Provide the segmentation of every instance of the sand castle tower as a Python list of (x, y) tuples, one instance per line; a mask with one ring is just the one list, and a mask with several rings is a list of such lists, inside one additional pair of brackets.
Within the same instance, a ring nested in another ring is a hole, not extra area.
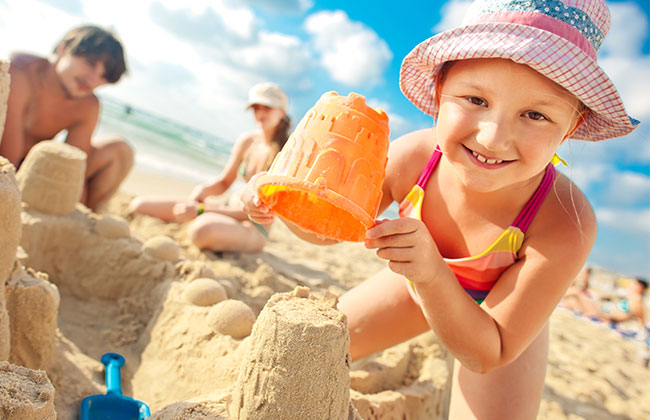
[(0, 156), (0, 283), (4, 287), (0, 287), (0, 360), (7, 360), (9, 356), (10, 341), (9, 334), (9, 319), (6, 307), (5, 292), (4, 285), (13, 269), (21, 232), (20, 211), (21, 213), (20, 194), (13, 167), (9, 161)]
[(235, 384), (230, 409), (230, 420), (260, 420), (264, 419), (303, 420), (346, 420), (349, 415), (349, 339), (345, 315), (335, 309), (337, 299), (333, 296), (329, 299), (316, 299), (309, 296), (309, 289), (300, 286), (292, 292), (275, 294), (266, 304), (253, 328), (249, 350), (243, 361), (238, 378)]
[[(20, 236), (21, 227), (20, 216), (21, 209), (20, 198), (20, 192), (16, 181), (14, 168), (8, 160), (0, 156), (0, 284), (4, 285), (13, 267)], [(9, 319), (6, 306), (4, 287), (0, 287), (0, 360), (7, 360), (9, 356), (10, 341), (9, 334)], [(8, 98), (10, 81), (9, 68), (9, 62), (0, 60), (0, 140), (2, 136), (6, 117), (6, 107)]]
[(382, 187), (387, 159), (389, 127), (387, 114), (381, 109), (376, 110), (367, 105), (363, 96), (353, 93), (342, 97), (334, 92), (326, 92), (302, 119), (282, 150), (276, 157), (268, 173), (258, 179), (256, 184), (260, 198), (280, 216), (295, 223), (305, 230), (330, 238), (339, 240), (362, 241), (368, 228), (373, 226), (382, 195)]
[(16, 366), (6, 362), (0, 362), (0, 418), (15, 420), (55, 420), (57, 416), (54, 407), (55, 390), (44, 371), (30, 369), (20, 366)]
[(6, 118), (6, 106), (8, 98), (10, 83), (9, 66), (9, 62), (0, 59), (0, 138), (2, 138), (3, 131)]
[(41, 141), (31, 148), (19, 170), (17, 176), (22, 195), (22, 200), (32, 208), (43, 213), (62, 216), (72, 213), (80, 199), (83, 191), (86, 163), (86, 154), (81, 150), (71, 145), (50, 141)]

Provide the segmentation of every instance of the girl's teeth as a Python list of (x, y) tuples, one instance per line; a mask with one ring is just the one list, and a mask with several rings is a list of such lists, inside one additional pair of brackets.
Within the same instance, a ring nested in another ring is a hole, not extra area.
[(473, 151), (472, 150), (472, 154), (481, 162), (491, 164), (498, 164), (503, 162), (503, 160), (492, 159), (488, 159), (484, 157)]

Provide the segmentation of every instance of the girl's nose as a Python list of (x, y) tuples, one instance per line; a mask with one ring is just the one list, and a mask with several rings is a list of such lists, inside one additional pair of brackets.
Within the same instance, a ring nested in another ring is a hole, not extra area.
[(508, 127), (507, 123), (500, 119), (480, 121), (478, 127), (478, 133), (475, 140), (488, 151), (499, 152), (505, 151), (510, 147), (511, 141), (511, 131)]

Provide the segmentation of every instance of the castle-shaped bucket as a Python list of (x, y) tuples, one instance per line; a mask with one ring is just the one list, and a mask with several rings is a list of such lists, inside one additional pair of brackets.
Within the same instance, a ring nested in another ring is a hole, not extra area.
[(347, 241), (363, 241), (366, 230), (373, 226), (382, 196), (382, 187), (387, 159), (389, 127), (387, 114), (381, 109), (376, 110), (366, 105), (364, 96), (352, 93), (347, 96), (340, 96), (335, 92), (326, 92), (304, 116), (281, 151), (276, 157), (267, 174), (257, 179), (256, 186), (260, 199), (278, 215), (305, 230), (326, 238)]

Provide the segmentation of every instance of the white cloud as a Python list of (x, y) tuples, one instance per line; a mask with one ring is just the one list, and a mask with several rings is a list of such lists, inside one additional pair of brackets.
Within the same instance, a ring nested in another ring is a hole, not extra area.
[(650, 235), (650, 209), (644, 209), (638, 210), (614, 208), (604, 208), (596, 210), (596, 216), (599, 224), (608, 226), (621, 232), (631, 233), (636, 236), (645, 236)]
[(648, 121), (650, 117), (650, 102), (645, 92), (650, 92), (650, 55), (642, 55), (642, 48), (648, 33), (648, 17), (637, 4), (629, 2), (621, 3), (616, 2), (608, 4), (612, 19), (610, 29), (599, 53), (599, 63), (612, 80), (620, 93), (628, 113), (638, 119)]
[(334, 80), (353, 86), (373, 86), (381, 82), (383, 74), (393, 55), (385, 41), (369, 28), (360, 22), (351, 21), (345, 12), (340, 11), (325, 11), (312, 14), (305, 22), (305, 29), (313, 38), (316, 51), (321, 54), (321, 63)]
[(610, 10), (611, 18), (611, 24), (610, 29), (601, 47), (600, 52), (603, 56), (634, 56), (641, 53), (643, 44), (648, 32), (648, 21), (647, 16), (641, 9), (639, 5), (632, 2), (609, 2), (608, 6)]
[(472, 1), (468, 0), (452, 0), (446, 3), (445, 3), (441, 10), (441, 21), (432, 28), (432, 33), (438, 33), (455, 27), (460, 25)]
[(626, 171), (612, 173), (607, 179), (607, 185), (605, 192), (607, 198), (613, 205), (624, 206), (632, 206), (638, 204), (650, 205), (650, 177), (641, 173)]
[(22, 51), (45, 55), (49, 55), (57, 43), (69, 28), (82, 23), (79, 18), (68, 14), (54, 7), (32, 0), (4, 0), (0, 5), (0, 32), (3, 40), (0, 44), (0, 57), (7, 58), (12, 51)]
[(223, 50), (250, 43), (255, 42), (258, 30), (254, 15), (249, 10), (241, 9), (230, 9), (212, 5), (199, 10), (195, 4), (191, 7), (169, 7), (165, 4), (155, 1), (150, 4), (148, 14), (150, 19), (166, 31), (180, 38), (191, 42), (191, 46), (202, 46), (216, 50)]
[(300, 39), (296, 37), (275, 33), (260, 32), (258, 43), (233, 50), (232, 55), (233, 60), (241, 65), (250, 69), (256, 69), (265, 73), (275, 79), (284, 79), (291, 80), (297, 76), (304, 74), (310, 65), (311, 57), (309, 50), (305, 47)]
[(277, 13), (302, 13), (312, 8), (314, 4), (314, 0), (238, 0), (238, 3), (253, 6), (259, 6), (270, 12)]
[(608, 175), (613, 169), (610, 164), (595, 162), (591, 162), (582, 158), (582, 156), (574, 154), (566, 154), (558, 151), (559, 156), (566, 160), (569, 166), (565, 167), (559, 164), (556, 168), (565, 174), (589, 197), (589, 190), (600, 185), (606, 179)]
[(646, 55), (640, 56), (609, 56), (598, 61), (614, 84), (622, 97), (627, 112), (632, 116), (643, 121), (648, 121), (650, 118), (650, 100), (647, 92), (650, 92), (650, 56)]

